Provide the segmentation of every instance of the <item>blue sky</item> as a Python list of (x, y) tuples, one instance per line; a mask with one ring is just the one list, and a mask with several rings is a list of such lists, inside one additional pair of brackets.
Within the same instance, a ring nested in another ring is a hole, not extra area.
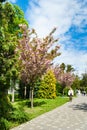
[(14, 4), (16, 4), (24, 11), (25, 15), (25, 17), (28, 21), (31, 28), (35, 28), (39, 36), (42, 37), (46, 36), (54, 27), (57, 27), (57, 30), (54, 36), (59, 38), (59, 40), (58, 44), (60, 44), (61, 48), (60, 47), (61, 56), (57, 57), (54, 61), (54, 62), (59, 64), (63, 62), (66, 64), (70, 64), (76, 69), (76, 73), (79, 74), (84, 73), (87, 69), (87, 0), (46, 0), (8, 0)]

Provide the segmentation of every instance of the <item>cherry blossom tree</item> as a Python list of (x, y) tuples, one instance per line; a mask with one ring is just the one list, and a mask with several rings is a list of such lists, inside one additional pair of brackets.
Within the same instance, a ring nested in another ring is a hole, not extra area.
[(57, 65), (56, 65), (54, 69), (54, 71), (57, 81), (59, 81), (63, 87), (67, 86), (71, 86), (75, 78), (74, 73), (73, 75), (72, 71), (67, 71), (67, 69), (64, 73), (64, 70), (63, 72), (61, 66)]
[(26, 85), (28, 84), (30, 85), (31, 95), (31, 109), (33, 106), (33, 97), (34, 85), (37, 79), (43, 75), (52, 64), (52, 60), (56, 57), (60, 55), (60, 53), (58, 51), (60, 47), (59, 45), (55, 44), (56, 42), (57, 44), (58, 39), (55, 39), (53, 36), (53, 34), (56, 30), (56, 28), (55, 28), (51, 31), (49, 35), (44, 38), (39, 38), (35, 30), (33, 29), (28, 29), (26, 25), (21, 25), (23, 24), (19, 25), (23, 33), (22, 35), (21, 33), (22, 39), (19, 40), (19, 42), (18, 49), (20, 53), (19, 52), (20, 56), (19, 58), (20, 72), (20, 76), (22, 80)]
[(61, 78), (60, 82), (66, 86), (70, 87), (72, 84), (75, 78), (75, 76), (69, 72), (64, 73), (61, 77)]

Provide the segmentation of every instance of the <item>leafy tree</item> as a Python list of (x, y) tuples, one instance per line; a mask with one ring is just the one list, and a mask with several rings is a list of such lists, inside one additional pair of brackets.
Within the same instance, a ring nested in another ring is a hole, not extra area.
[(74, 70), (74, 68), (72, 67), (73, 66), (68, 64), (66, 67), (67, 67), (66, 72), (73, 72)]
[(85, 73), (81, 76), (83, 76), (82, 79), (82, 86), (87, 87), (87, 73)]
[(60, 66), (61, 69), (63, 73), (64, 73), (66, 66), (63, 62)]
[(33, 107), (33, 91), (35, 84), (36, 80), (43, 75), (50, 66), (52, 64), (52, 60), (57, 56), (61, 54), (58, 52), (59, 48), (59, 45), (56, 45), (55, 48), (52, 48), (53, 44), (59, 40), (55, 39), (54, 38), (52, 34), (55, 32), (56, 29), (53, 29), (51, 33), (49, 35), (42, 39), (37, 36), (37, 34), (34, 29), (31, 30), (27, 29), (26, 25), (20, 25), (20, 27), (23, 32), (22, 37), (23, 35), (23, 39), (19, 41), (19, 45), (18, 47), (20, 51), (20, 55), (19, 62), (21, 70), (21, 78), (23, 82), (24, 80), (25, 84), (27, 84), (31, 86), (30, 88), (31, 92), (31, 107)]
[(54, 73), (57, 80), (57, 82), (59, 82), (60, 83), (62, 87), (62, 92), (63, 90), (66, 86), (71, 86), (73, 82), (75, 77), (73, 73), (70, 71), (71, 72), (64, 71), (65, 69), (65, 65), (63, 62), (62, 66), (63, 66), (62, 68), (60, 64), (60, 66), (58, 65), (57, 64), (54, 68)]
[(61, 84), (61, 82), (60, 84), (57, 80), (56, 85), (56, 94), (57, 96), (61, 96), (62, 94), (63, 88)]
[(75, 78), (73, 82), (72, 87), (74, 90), (79, 89), (80, 89), (80, 78), (77, 76), (75, 76)]
[(38, 94), (38, 98), (44, 98), (51, 99), (56, 97), (56, 79), (54, 74), (52, 70), (48, 70), (47, 72), (43, 77), (41, 83), (39, 87)]
[[(18, 7), (13, 5), (8, 2), (4, 3), (0, 3), (0, 105), (1, 103), (0, 108), (0, 118), (5, 117), (7, 117), (7, 114), (9, 110), (9, 101), (7, 96), (7, 92), (10, 86), (10, 79), (13, 79), (14, 76), (16, 76), (17, 66), (17, 56), (15, 52), (16, 46), (17, 46), (17, 42), (19, 35), (18, 35), (20, 31), (19, 25), (18, 24), (22, 22), (20, 21), (24, 21), (20, 19), (25, 19), (24, 18), (24, 15), (21, 14), (16, 7)], [(19, 14), (15, 13), (18, 11)], [(25, 22), (23, 23), (26, 23), (26, 19)], [(20, 14), (20, 18), (19, 17)]]
[(82, 73), (82, 78), (80, 82), (81, 90), (84, 91), (82, 90), (87, 90), (87, 75), (86, 71), (83, 75)]
[(64, 73), (61, 77), (60, 83), (61, 81), (62, 85), (67, 86), (71, 86), (74, 80), (74, 75), (69, 72), (68, 73)]

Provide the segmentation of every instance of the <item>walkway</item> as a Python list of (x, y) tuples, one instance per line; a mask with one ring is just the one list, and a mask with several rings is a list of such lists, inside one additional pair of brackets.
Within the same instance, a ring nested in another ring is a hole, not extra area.
[(71, 102), (69, 102), (60, 107), (57, 108), (38, 117), (28, 122), (17, 127), (12, 129), (13, 130), (87, 130), (87, 96), (80, 96), (77, 98), (73, 99), (73, 101)]

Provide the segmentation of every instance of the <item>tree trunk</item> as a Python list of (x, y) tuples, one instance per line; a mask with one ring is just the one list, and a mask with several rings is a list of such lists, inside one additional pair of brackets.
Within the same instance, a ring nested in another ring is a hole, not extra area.
[(14, 91), (15, 85), (15, 80), (13, 80), (13, 84), (12, 91), (12, 102), (14, 102), (14, 95), (15, 89)]
[(33, 88), (31, 91), (31, 108), (33, 108)]
[(32, 87), (30, 87), (29, 94), (29, 99), (31, 102), (31, 93)]
[(30, 87), (29, 97), (31, 104), (31, 108), (33, 108), (33, 89), (34, 88)]
[(24, 97), (26, 100), (26, 87), (25, 85), (24, 92)]
[(12, 89), (12, 102), (14, 102), (14, 86)]

